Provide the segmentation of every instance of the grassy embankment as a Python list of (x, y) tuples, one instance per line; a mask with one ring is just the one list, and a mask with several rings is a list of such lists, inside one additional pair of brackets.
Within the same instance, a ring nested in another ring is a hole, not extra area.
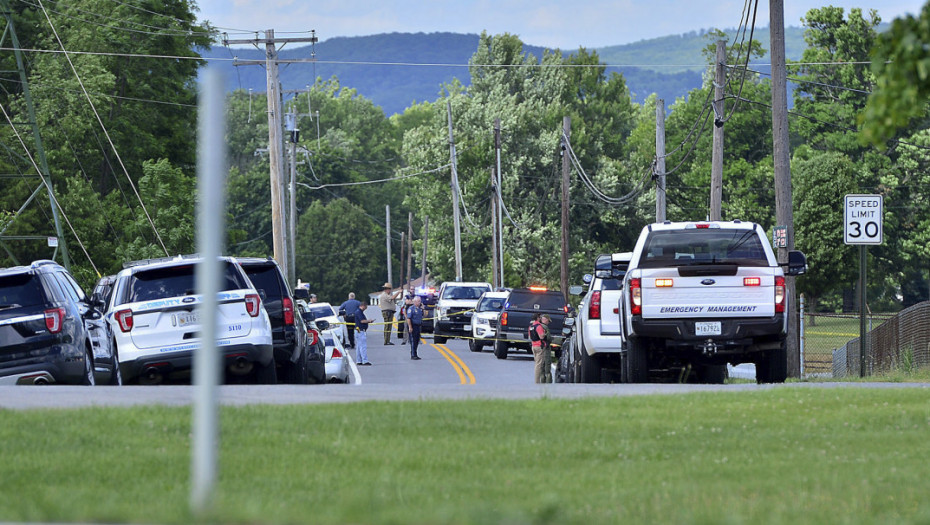
[[(222, 412), (221, 467), (215, 512), (201, 521), (231, 523), (741, 523), (862, 523), (930, 521), (930, 481), (926, 467), (930, 451), (930, 389), (782, 388), (746, 393), (733, 392), (575, 400), (361, 403), (345, 405), (225, 407)], [(197, 520), (188, 513), (190, 408), (145, 407), (68, 410), (0, 411), (0, 521), (184, 523)]]

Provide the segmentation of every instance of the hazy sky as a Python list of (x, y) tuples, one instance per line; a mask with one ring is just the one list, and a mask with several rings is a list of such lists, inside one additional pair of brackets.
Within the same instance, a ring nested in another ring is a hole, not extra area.
[[(274, 29), (277, 37), (286, 32), (316, 30), (320, 41), (339, 36), (354, 36), (396, 32), (437, 32), (480, 33), (483, 29), (492, 34), (508, 32), (519, 36), (525, 43), (562, 49), (595, 48), (709, 28), (733, 28), (738, 27), (744, 0), (488, 0), (429, 1), (417, 0), (197, 0), (201, 18), (229, 32), (231, 38), (248, 38), (233, 32)], [(786, 25), (800, 26), (800, 17), (810, 8), (831, 5), (847, 8), (877, 6), (884, 21), (888, 21), (905, 13), (917, 14), (924, 0), (870, 0), (869, 4), (847, 0), (784, 0)], [(758, 8), (757, 27), (768, 27), (769, 1), (761, 0)]]

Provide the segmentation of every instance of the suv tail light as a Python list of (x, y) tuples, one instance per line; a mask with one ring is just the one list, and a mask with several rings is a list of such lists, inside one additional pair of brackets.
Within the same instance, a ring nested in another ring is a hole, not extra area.
[(782, 276), (775, 276), (775, 313), (781, 313), (785, 312), (786, 302), (786, 295), (785, 278)]
[(634, 315), (642, 315), (642, 300), (641, 279), (637, 278), (631, 278), (629, 285), (630, 291), (631, 313)]
[(125, 333), (131, 331), (133, 327), (133, 315), (132, 310), (127, 309), (115, 312), (114, 316), (119, 326), (121, 331)]
[(256, 294), (247, 294), (245, 297), (245, 304), (247, 312), (251, 317), (258, 317), (260, 312), (261, 302), (260, 296)]
[(588, 311), (589, 319), (601, 319), (601, 291), (597, 290), (592, 292), (591, 300)]
[(58, 333), (62, 330), (65, 312), (64, 308), (52, 308), (54, 309), (44, 310), (44, 317), (46, 327), (50, 333)]
[(284, 297), (282, 300), (282, 307), (285, 325), (290, 326), (294, 325), (294, 313), (293, 302), (290, 297)]
[(502, 312), (500, 320), (500, 324), (503, 326), (507, 326), (508, 314), (507, 312)]

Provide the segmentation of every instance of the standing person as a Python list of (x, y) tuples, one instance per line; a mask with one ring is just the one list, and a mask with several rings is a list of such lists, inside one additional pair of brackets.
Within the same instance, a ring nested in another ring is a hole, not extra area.
[(383, 291), (379, 298), (379, 305), (381, 310), (384, 323), (384, 345), (395, 345), (390, 341), (395, 311), (397, 307), (396, 301), (400, 297), (402, 290), (392, 293), (393, 286), (387, 281), (383, 287)]
[(530, 325), (529, 332), (535, 364), (534, 371), (534, 375), (535, 383), (547, 383), (551, 382), (551, 365), (550, 332), (548, 327), (550, 320), (549, 315), (543, 314), (538, 317), (538, 321), (534, 320)]
[[(405, 286), (404, 302), (400, 310), (400, 319), (406, 319), (406, 310), (413, 304), (413, 300), (415, 296), (412, 285)], [(406, 321), (402, 321), (398, 329), (398, 337), (402, 338), (402, 344), (407, 344), (409, 330), (405, 331), (404, 329), (407, 325)]]
[(356, 360), (358, 365), (370, 366), (372, 363), (368, 360), (367, 351), (367, 333), (368, 327), (372, 320), (368, 319), (365, 313), (367, 307), (367, 303), (360, 303), (359, 307), (355, 314), (355, 325), (354, 330), (356, 333)]
[(348, 299), (339, 306), (339, 314), (344, 316), (344, 320), (348, 327), (349, 348), (353, 348), (355, 344), (354, 331), (355, 315), (359, 308), (361, 302), (355, 299), (355, 293), (351, 291), (348, 295)]
[(420, 339), (420, 335), (423, 316), (423, 310), (421, 306), (421, 300), (417, 295), (412, 299), (412, 304), (406, 309), (406, 320), (411, 350), (411, 360), (421, 360), (417, 353)]

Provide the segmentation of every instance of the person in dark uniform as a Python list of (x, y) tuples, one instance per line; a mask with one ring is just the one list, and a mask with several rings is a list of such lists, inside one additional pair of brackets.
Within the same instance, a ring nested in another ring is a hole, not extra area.
[(354, 335), (355, 331), (355, 316), (359, 308), (361, 302), (356, 299), (354, 292), (350, 292), (346, 301), (339, 306), (339, 314), (344, 316), (344, 320), (347, 325), (347, 330), (349, 342), (348, 348), (354, 348), (355, 344), (355, 339)]
[(420, 340), (421, 329), (423, 317), (423, 310), (421, 304), (421, 300), (418, 296), (414, 296), (412, 303), (406, 310), (406, 322), (408, 330), (408, 336), (410, 343), (412, 360), (421, 360), (417, 352)]

